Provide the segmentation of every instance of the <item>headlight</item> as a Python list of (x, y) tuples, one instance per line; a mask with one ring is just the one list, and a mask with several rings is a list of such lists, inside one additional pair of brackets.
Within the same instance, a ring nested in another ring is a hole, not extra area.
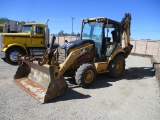
[(9, 47), (5, 44), (2, 44), (3, 49), (4, 48)]

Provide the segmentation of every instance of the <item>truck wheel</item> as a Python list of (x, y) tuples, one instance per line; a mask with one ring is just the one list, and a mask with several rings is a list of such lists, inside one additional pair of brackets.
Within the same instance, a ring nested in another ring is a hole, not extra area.
[(16, 65), (18, 61), (18, 59), (17, 55), (20, 54), (24, 55), (25, 52), (19, 48), (12, 48), (8, 50), (6, 54), (6, 60), (9, 64)]
[(90, 64), (84, 64), (80, 66), (77, 70), (75, 77), (76, 83), (83, 88), (87, 88), (87, 87), (91, 86), (91, 83), (92, 85), (96, 77), (96, 70), (94, 66)]
[(117, 78), (122, 76), (124, 72), (125, 68), (125, 60), (123, 55), (120, 54), (118, 55), (111, 61), (110, 60), (109, 67), (109, 75), (114, 78)]

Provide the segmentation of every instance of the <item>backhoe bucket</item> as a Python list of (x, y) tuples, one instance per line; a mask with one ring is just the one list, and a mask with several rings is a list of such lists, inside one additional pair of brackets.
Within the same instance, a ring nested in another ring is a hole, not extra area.
[(49, 65), (45, 64), (44, 66), (39, 66), (38, 62), (36, 61), (31, 62), (27, 60), (24, 59), (24, 57), (21, 57), (22, 63), (18, 68), (16, 73), (14, 76), (14, 82), (19, 86), (22, 88), (33, 97), (39, 101), (39, 102), (44, 103), (45, 103), (50, 100), (57, 97), (58, 96), (65, 92), (65, 90), (67, 87), (68, 86), (63, 76), (62, 75), (59, 79), (54, 76), (54, 66)]

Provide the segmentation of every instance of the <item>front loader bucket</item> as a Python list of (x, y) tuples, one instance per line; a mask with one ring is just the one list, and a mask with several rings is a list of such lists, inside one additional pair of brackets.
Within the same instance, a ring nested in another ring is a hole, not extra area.
[(59, 79), (55, 77), (54, 76), (54, 66), (49, 65), (45, 64), (44, 66), (39, 66), (38, 62), (36, 61), (31, 62), (24, 59), (24, 57), (21, 57), (22, 63), (18, 68), (15, 75), (14, 76), (14, 82), (28, 93), (33, 97), (39, 101), (39, 102), (44, 103), (45, 103), (50, 100), (57, 97), (58, 96), (65, 92), (65, 90), (67, 87), (68, 86), (63, 76), (62, 75)]

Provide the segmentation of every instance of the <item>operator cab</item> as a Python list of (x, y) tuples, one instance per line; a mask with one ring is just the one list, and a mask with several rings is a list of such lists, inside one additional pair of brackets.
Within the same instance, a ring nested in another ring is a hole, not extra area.
[(88, 19), (84, 19), (82, 22), (81, 39), (84, 40), (93, 40), (95, 44), (95, 54), (97, 59), (102, 59), (106, 57), (110, 56), (114, 49), (117, 43), (118, 44), (120, 42), (118, 34), (119, 30), (119, 22), (111, 20), (112, 19), (102, 18), (92, 18)]

